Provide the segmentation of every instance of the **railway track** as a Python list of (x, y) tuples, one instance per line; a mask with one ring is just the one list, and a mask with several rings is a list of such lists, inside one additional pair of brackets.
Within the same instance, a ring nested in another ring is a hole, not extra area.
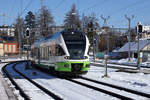
[[(47, 73), (56, 77), (65, 79), (72, 82), (83, 86), (97, 91), (107, 94), (114, 97), (118, 98), (122, 100), (133, 100), (135, 99), (131, 97), (131, 98), (127, 96), (126, 96), (113, 92), (112, 91), (97, 87), (90, 85), (84, 82), (85, 83), (69, 78), (57, 76), (57, 74), (49, 73), (46, 71), (46, 72)], [(141, 96), (146, 98), (150, 98), (150, 94), (145, 93), (141, 92), (126, 88), (118, 86), (115, 85), (102, 82), (87, 78), (80, 76), (76, 79), (80, 78), (78, 79), (80, 79), (96, 83), (97, 84), (99, 84), (113, 88), (121, 91), (126, 91), (124, 92), (130, 93), (134, 95)], [(44, 71), (45, 72), (44, 70), (41, 71)]]
[[(17, 64), (24, 62), (25, 61), (21, 61), (16, 63), (12, 66), (12, 67), (15, 72), (19, 74), (19, 75), (23, 77), (33, 84), (45, 93), (56, 100), (64, 100), (62, 98), (56, 95), (54, 95), (56, 94), (52, 92), (43, 87), (29, 78), (20, 72), (15, 68)], [(3, 70), (6, 74), (10, 80), (13, 84), (13, 86), (14, 84), (17, 90), (18, 88), (19, 92), (20, 90), (21, 96), (25, 98), (25, 100), (30, 100), (30, 98), (26, 95), (28, 94), (25, 94), (21, 87), (14, 81), (12, 77), (8, 72), (6, 69), (7, 65), (4, 67), (3, 66)], [(12, 64), (15, 62), (10, 63)]]
[(84, 80), (91, 81), (91, 82), (95, 82), (95, 83), (104, 85), (114, 88), (125, 91), (138, 95), (148, 98), (150, 98), (150, 94), (145, 93), (134, 90), (126, 88), (119, 86), (107, 83), (99, 81), (98, 81), (84, 77), (80, 76), (82, 77), (78, 77)]
[(30, 98), (26, 95), (28, 94), (25, 94), (21, 87), (17, 84), (9, 73), (6, 69), (7, 66), (13, 64), (14, 63), (13, 67), (14, 66), (18, 65), (17, 64), (17, 63), (12, 62), (8, 64), (7, 64), (2, 68), (3, 72), (4, 72), (11, 82), (15, 87), (18, 91), (19, 90), (21, 96), (24, 97), (25, 100), (30, 100)]
[[(110, 64), (109, 62), (107, 67), (109, 68), (118, 69), (128, 69), (135, 70), (137, 68), (132, 66), (129, 68), (128, 65), (123, 65), (124, 66), (128, 66), (126, 67), (118, 67), (122, 65), (121, 64), (115, 64), (114, 63), (114, 67), (113, 65), (108, 65)], [(96, 63), (91, 63), (91, 65), (99, 67), (105, 67), (105, 64), (99, 63), (100, 64)], [(115, 65), (119, 65), (117, 66), (115, 66)]]
[(150, 98), (150, 94), (145, 93), (137, 91), (122, 87), (106, 83), (98, 81), (95, 81), (95, 80), (83, 77), (79, 77), (79, 79), (80, 79), (92, 82), (93, 83), (99, 84), (105, 86), (110, 87), (117, 90), (120, 90), (121, 93), (122, 91), (127, 93), (132, 94), (131, 96), (130, 96), (126, 96), (117, 92), (117, 93), (112, 90), (108, 90), (105, 88), (97, 87), (88, 83), (88, 85), (86, 82), (82, 82), (74, 79), (67, 79), (67, 80), (83, 86), (90, 88), (94, 90), (96, 90), (100, 92), (102, 92), (111, 96), (118, 98), (122, 100), (135, 100), (134, 96), (133, 98), (132, 96), (132, 95), (134, 95), (139, 96), (142, 98), (146, 98), (146, 100), (148, 100)]
[(99, 88), (94, 86), (88, 85), (89, 84), (79, 82), (70, 78), (64, 77), (62, 77), (59, 75), (49, 72), (46, 70), (40, 68), (36, 68), (39, 70), (43, 72), (47, 72), (46, 73), (56, 77), (58, 78), (65, 79), (68, 81), (78, 84), (91, 89), (104, 93), (114, 97), (116, 97), (123, 100), (134, 100), (128, 97), (123, 96), (109, 91), (102, 89)]
[(115, 93), (108, 90), (107, 90), (93, 86), (82, 82), (71, 79), (65, 79), (67, 80), (75, 83), (86, 87), (92, 89), (106, 94), (120, 99), (123, 100), (135, 100), (133, 99), (129, 97), (128, 97)]
[[(132, 65), (132, 64), (119, 64), (119, 63), (110, 63), (108, 62), (108, 66), (110, 68), (122, 69), (122, 68), (126, 68), (126, 69), (133, 69), (134, 70), (134, 69), (137, 69), (137, 65)], [(93, 62), (91, 62), (91, 65), (94, 65), (94, 66), (105, 66), (105, 64), (102, 64), (102, 62), (100, 63), (97, 60), (96, 63)], [(141, 68), (146, 68), (149, 69), (148, 67), (140, 65)], [(118, 66), (122, 66), (122, 67), (118, 67)], [(109, 64), (112, 64), (112, 65), (109, 65)], [(123, 67), (123, 66), (126, 66), (126, 67)], [(115, 65), (113, 66), (113, 65)]]
[[(86, 82), (82, 82), (75, 79), (66, 78), (58, 76), (58, 78), (62, 78), (67, 80), (68, 81), (78, 84), (91, 89), (104, 93), (113, 97), (120, 98), (118, 99), (125, 100), (134, 100), (134, 98), (132, 97), (126, 96), (119, 93), (113, 92), (115, 91), (108, 90), (104, 88), (94, 86), (88, 83), (88, 85)], [(150, 98), (150, 95), (148, 94), (133, 90), (122, 87), (121, 87), (114, 85), (102, 82), (87, 78), (83, 77), (79, 77), (76, 79), (80, 79), (92, 82), (98, 84), (99, 84), (113, 88), (117, 89), (121, 91), (123, 91), (134, 94), (135, 95), (141, 96), (143, 97)], [(33, 81), (29, 78), (23, 74), (15, 68), (16, 66), (19, 62), (17, 64), (16, 62), (13, 66), (13, 70), (14, 70), (23, 77), (39, 88), (47, 94), (57, 100), (62, 100), (62, 98), (61, 98), (48, 90), (43, 87), (34, 81)], [(27, 99), (25, 100), (29, 100), (31, 99)], [(52, 74), (53, 76), (55, 75), (53, 74)], [(57, 77), (56, 74), (55, 76)], [(42, 88), (44, 89), (41, 89)]]

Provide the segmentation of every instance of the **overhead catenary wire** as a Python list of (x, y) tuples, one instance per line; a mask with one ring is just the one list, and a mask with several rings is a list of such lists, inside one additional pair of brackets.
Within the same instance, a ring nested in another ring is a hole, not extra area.
[(121, 13), (119, 12), (125, 9), (128, 9), (129, 8), (137, 5), (142, 3), (146, 1), (147, 0), (142, 1), (144, 0), (140, 0), (138, 1), (133, 3), (123, 7), (111, 13), (110, 16), (112, 16), (116, 14)]
[(55, 9), (59, 8), (61, 4), (64, 4), (62, 3), (66, 0), (62, 0), (55, 6), (54, 10)]
[(84, 12), (91, 9), (104, 4), (109, 1), (111, 0), (103, 0), (102, 2), (96, 3), (93, 5), (89, 7), (82, 10)]
[(28, 8), (29, 8), (31, 4), (32, 4), (34, 0), (30, 0), (29, 2), (22, 11), (19, 15), (21, 17), (23, 14), (27, 9)]
[[(117, 10), (112, 12), (111, 14), (110, 12), (110, 16), (113, 16), (118, 14), (122, 11), (126, 9), (126, 10), (135, 6), (140, 5), (150, 0), (138, 0), (138, 1), (131, 3), (128, 5), (121, 8)], [(113, 20), (112, 22), (117, 23), (122, 23), (124, 20), (123, 19), (119, 21), (118, 22), (118, 18), (117, 20)], [(137, 8), (133, 10), (134, 9), (130, 9), (133, 11), (131, 12), (135, 11), (138, 11), (138, 13), (140, 9), (140, 11), (144, 9), (143, 8), (141, 9), (142, 8), (138, 9)], [(131, 13), (134, 14), (135, 14), (135, 13)]]
[(16, 1), (17, 0), (14, 0), (10, 9), (9, 17), (10, 16), (12, 19), (12, 13), (15, 7)]

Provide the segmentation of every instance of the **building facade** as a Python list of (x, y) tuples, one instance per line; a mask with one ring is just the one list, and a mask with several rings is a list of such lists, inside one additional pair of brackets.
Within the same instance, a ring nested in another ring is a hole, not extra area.
[(14, 37), (15, 35), (15, 28), (11, 26), (0, 26), (0, 34), (2, 34), (6, 36)]

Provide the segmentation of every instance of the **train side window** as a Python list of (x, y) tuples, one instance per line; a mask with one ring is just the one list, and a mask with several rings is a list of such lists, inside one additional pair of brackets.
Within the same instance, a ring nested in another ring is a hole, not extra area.
[(49, 54), (48, 56), (49, 51), (49, 47), (46, 47), (46, 59), (49, 60)]
[(41, 54), (40, 59), (44, 58), (43, 57), (42, 48), (40, 46), (40, 56)]
[(61, 56), (65, 55), (65, 53), (61, 46), (60, 45), (56, 45), (56, 56)]
[(49, 53), (49, 56), (52, 56), (52, 52), (51, 47), (48, 47), (49, 51), (48, 55)]

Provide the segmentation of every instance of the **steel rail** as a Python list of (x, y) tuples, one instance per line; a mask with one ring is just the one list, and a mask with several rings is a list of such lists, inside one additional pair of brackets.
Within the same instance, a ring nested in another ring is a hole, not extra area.
[(13, 85), (14, 85), (17, 90), (19, 90), (21, 96), (24, 97), (25, 100), (30, 100), (30, 99), (27, 94), (25, 94), (21, 87), (16, 83), (12, 77), (8, 72), (6, 69), (6, 67), (9, 67), (7, 66), (14, 63), (13, 67), (14, 66), (18, 65), (17, 64), (17, 63), (12, 62), (8, 64), (7, 64), (3, 67), (2, 68), (3, 71), (9, 79)]
[(79, 77), (79, 78), (89, 81), (99, 84), (100, 84), (114, 88), (121, 90), (122, 90), (135, 94), (149, 98), (150, 98), (150, 94), (145, 93), (134, 90), (126, 88), (119, 86), (107, 83), (99, 81), (98, 81), (84, 77), (80, 76), (82, 77)]
[(25, 75), (15, 68), (17, 66), (13, 66), (13, 69), (19, 74), (29, 81), (40, 89), (47, 94), (57, 100), (64, 100), (62, 98), (50, 91), (42, 86), (36, 82), (32, 80)]

